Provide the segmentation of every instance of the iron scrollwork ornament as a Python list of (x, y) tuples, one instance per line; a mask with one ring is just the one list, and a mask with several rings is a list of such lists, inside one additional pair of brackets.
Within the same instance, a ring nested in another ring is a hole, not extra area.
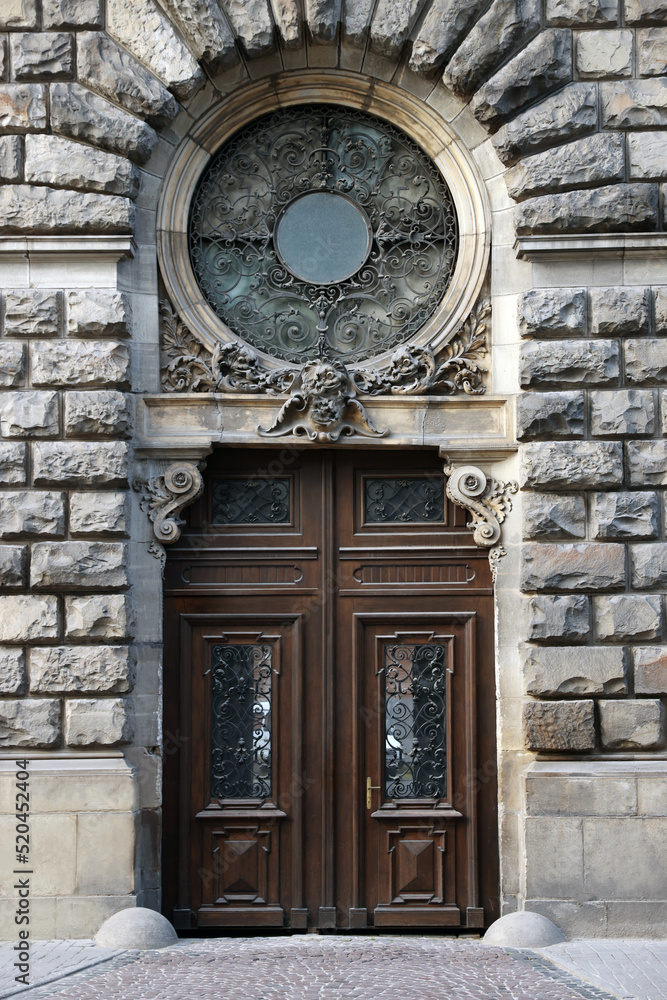
[(180, 512), (200, 496), (204, 487), (203, 477), (196, 465), (186, 462), (178, 462), (169, 467), (163, 475), (154, 477), (147, 481), (136, 481), (132, 487), (142, 495), (140, 506), (142, 510), (146, 511), (152, 523), (156, 539), (163, 544), (173, 543), (179, 539), (184, 520), (179, 516)]

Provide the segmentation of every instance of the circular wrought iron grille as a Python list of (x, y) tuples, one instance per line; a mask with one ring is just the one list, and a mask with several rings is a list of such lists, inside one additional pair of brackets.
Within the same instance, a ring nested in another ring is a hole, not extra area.
[[(191, 260), (201, 291), (212, 308), (234, 333), (259, 350), (296, 364), (327, 354), (349, 363), (363, 361), (405, 342), (429, 319), (443, 297), (455, 266), (458, 243), (457, 215), (444, 178), (422, 150), (402, 131), (367, 113), (325, 104), (277, 110), (242, 129), (217, 152), (203, 175), (192, 203), (189, 230)], [(362, 234), (345, 228), (350, 222), (351, 200), (370, 227), (367, 251), (362, 245)], [(308, 200), (308, 192), (328, 195)], [(293, 212), (291, 202), (301, 199)]]

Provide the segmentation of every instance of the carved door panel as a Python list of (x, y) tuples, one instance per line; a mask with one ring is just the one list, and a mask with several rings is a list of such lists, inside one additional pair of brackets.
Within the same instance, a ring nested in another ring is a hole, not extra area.
[[(495, 828), (494, 715), (491, 584), (487, 558), (472, 542), (464, 512), (446, 500), (441, 461), (434, 454), (320, 450), (252, 452), (220, 451), (209, 459), (206, 492), (191, 512), (181, 540), (168, 554), (166, 600), (164, 910), (180, 926), (328, 928), (478, 926), (496, 917), (497, 875)], [(478, 864), (478, 824), (484, 823), (483, 864)], [(480, 753), (487, 764), (484, 781), (478, 782)]]

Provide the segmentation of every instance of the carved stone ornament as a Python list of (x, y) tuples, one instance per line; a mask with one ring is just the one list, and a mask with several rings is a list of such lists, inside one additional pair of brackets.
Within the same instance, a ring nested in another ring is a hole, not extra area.
[[(500, 482), (486, 476), (482, 470), (474, 466), (464, 466), (456, 467), (450, 463), (445, 465), (445, 475), (447, 476), (446, 493), (453, 502), (469, 511), (473, 515), (469, 525), (473, 530), (473, 539), (477, 545), (490, 548), (499, 542), (501, 531), (500, 526), (513, 506), (509, 495), (518, 492), (518, 483), (514, 481), (508, 483)], [(505, 553), (499, 550), (492, 563), (492, 571), (497, 565), (498, 558)]]
[(179, 462), (170, 466), (163, 475), (152, 478), (148, 481), (136, 481), (132, 487), (143, 495), (140, 504), (142, 510), (146, 511), (153, 525), (155, 537), (160, 543), (167, 544), (178, 541), (184, 521), (178, 514), (201, 495), (204, 485), (203, 477), (197, 466), (188, 462)]

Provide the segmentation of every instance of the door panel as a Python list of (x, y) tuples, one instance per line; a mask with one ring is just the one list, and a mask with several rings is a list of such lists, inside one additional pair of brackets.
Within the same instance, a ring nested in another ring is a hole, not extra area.
[[(221, 450), (208, 461), (207, 488), (179, 542), (167, 555), (165, 612), (165, 911), (181, 926), (329, 928), (479, 926), (497, 916), (497, 878), (494, 725), (491, 583), (487, 558), (472, 543), (463, 512), (446, 500), (441, 460), (431, 453), (311, 450), (274, 452)], [(483, 817), (483, 865), (478, 864), (478, 807)], [(478, 754), (485, 762), (481, 781)]]

